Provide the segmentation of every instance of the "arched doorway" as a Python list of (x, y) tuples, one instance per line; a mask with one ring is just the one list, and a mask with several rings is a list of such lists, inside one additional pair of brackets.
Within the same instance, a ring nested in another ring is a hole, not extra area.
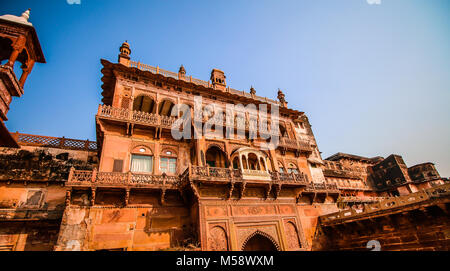
[(207, 164), (211, 167), (225, 168), (228, 167), (228, 162), (226, 156), (226, 155), (219, 147), (215, 146), (212, 146), (207, 150), (206, 155), (206, 164)]
[(242, 250), (245, 251), (278, 251), (278, 249), (276, 245), (273, 240), (272, 240), (268, 237), (258, 232), (257, 232), (250, 236), (249, 238), (244, 244)]
[(154, 100), (151, 97), (143, 95), (139, 95), (141, 96), (136, 97), (133, 102), (133, 110), (136, 111), (144, 112), (149, 113), (155, 113), (156, 109)]
[(174, 107), (174, 103), (172, 101), (168, 100), (163, 100), (159, 103), (158, 110), (159, 110), (158, 114), (161, 116), (166, 116), (170, 117), (172, 112), (172, 108)]

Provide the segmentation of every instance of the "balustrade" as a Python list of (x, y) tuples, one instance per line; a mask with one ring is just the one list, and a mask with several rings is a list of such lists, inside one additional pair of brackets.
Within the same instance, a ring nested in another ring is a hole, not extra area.
[(156, 126), (161, 125), (162, 127), (171, 128), (173, 123), (176, 121), (176, 117), (161, 116), (154, 114), (145, 112), (137, 111), (131, 111), (126, 109), (118, 108), (107, 105), (99, 105), (98, 115), (99, 117), (130, 122), (148, 125), (152, 126)]
[(356, 212), (352, 209), (349, 209), (334, 213), (326, 215), (320, 217), (321, 222), (330, 222), (334, 220), (346, 218), (351, 217), (358, 215), (371, 213), (383, 210), (398, 208), (402, 206), (413, 204), (425, 201), (431, 199), (429, 198), (448, 196), (450, 193), (450, 183), (431, 188), (418, 192), (398, 197), (392, 197), (388, 198), (380, 197), (374, 197), (368, 198), (377, 202), (369, 204), (364, 204), (361, 212)]
[(134, 185), (138, 186), (145, 185), (177, 185), (181, 179), (177, 176), (159, 175), (146, 174), (142, 173), (134, 173), (130, 172), (126, 173), (110, 172), (96, 172), (96, 170), (90, 171), (77, 170), (71, 169), (67, 185), (106, 185), (121, 186)]

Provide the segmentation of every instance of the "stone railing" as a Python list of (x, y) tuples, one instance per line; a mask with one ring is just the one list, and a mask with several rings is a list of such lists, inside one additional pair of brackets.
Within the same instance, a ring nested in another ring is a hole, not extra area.
[(148, 71), (155, 74), (160, 74), (166, 77), (168, 77), (189, 82), (206, 87), (210, 87), (213, 85), (208, 81), (206, 81), (194, 78), (192, 76), (188, 76), (162, 69), (158, 67), (159, 66), (155, 67), (149, 65), (138, 62), (132, 61), (131, 60), (129, 66), (133, 68), (137, 68), (143, 71)]
[(363, 184), (364, 183), (358, 184), (342, 185), (338, 183), (336, 185), (338, 189), (343, 190), (363, 190), (361, 191), (371, 190), (371, 189)]
[(223, 179), (229, 179), (233, 177), (236, 178), (240, 178), (241, 176), (240, 172), (237, 171), (233, 169), (228, 168), (206, 167), (195, 166), (191, 166), (189, 171), (189, 175), (193, 177), (198, 177), (202, 178), (202, 177), (206, 178), (209, 177)]
[(125, 109), (113, 107), (108, 105), (99, 105), (97, 116), (103, 118), (111, 119), (113, 120), (124, 121), (132, 123), (142, 124), (152, 126), (159, 126), (167, 128), (171, 128), (172, 124), (176, 121), (175, 117), (162, 116), (155, 114), (148, 113), (139, 111), (133, 111)]
[(307, 185), (309, 182), (308, 177), (306, 174), (300, 173), (286, 173), (272, 172), (272, 178), (273, 180), (277, 180), (281, 182), (288, 183), (299, 183)]
[(339, 193), (339, 190), (336, 184), (332, 183), (308, 183), (307, 188), (306, 186), (306, 191), (311, 192), (321, 192), (319, 191), (334, 192)]
[(305, 185), (309, 183), (308, 176), (302, 173), (294, 174), (296, 173), (283, 173), (273, 172), (269, 173), (265, 171), (255, 170), (245, 170), (225, 168), (206, 167), (194, 166), (190, 166), (189, 173), (189, 177), (200, 178), (213, 178), (230, 180), (232, 178), (238, 181), (241, 181), (250, 177), (255, 180), (269, 180), (276, 181), (287, 184), (301, 184)]
[(17, 133), (12, 133), (13, 138), (21, 145), (26, 145), (44, 147), (48, 147), (64, 149), (80, 150), (93, 151), (97, 151), (97, 143), (94, 141), (73, 139), (61, 137), (56, 137), (44, 136), (25, 134), (20, 133), (16, 132)]
[[(160, 74), (166, 77), (175, 78), (173, 79), (181, 80), (203, 86), (203, 87), (210, 88), (214, 86), (210, 81), (206, 81), (189, 76), (162, 69), (158, 66), (156, 67), (138, 62), (134, 61), (130, 61), (129, 67), (138, 69), (144, 71), (148, 71), (155, 74)], [(281, 104), (279, 102), (268, 98), (250, 94), (250, 93), (244, 91), (240, 91), (229, 87), (227, 87), (226, 91), (232, 94), (254, 99), (262, 102), (279, 105)]]
[(310, 143), (309, 142), (304, 140), (300, 140), (292, 139), (284, 137), (280, 137), (279, 146), (281, 147), (298, 150), (307, 151), (309, 152), (313, 150)]
[(177, 176), (161, 175), (127, 172), (129, 173), (111, 172), (97, 172), (96, 169), (90, 171), (76, 170), (72, 168), (70, 171), (67, 185), (70, 186), (141, 186), (177, 186), (181, 179)]
[(320, 217), (320, 221), (323, 223), (333, 223), (333, 221), (336, 221), (366, 215), (377, 212), (390, 209), (394, 209), (409, 205), (418, 203), (423, 202), (429, 200), (433, 198), (438, 198), (450, 195), (450, 184), (445, 184), (440, 186), (435, 187), (418, 192), (403, 196), (397, 197), (393, 197), (387, 198), (375, 203), (363, 205), (363, 208), (358, 210), (352, 208), (348, 209), (338, 212), (326, 215)]
[(378, 202), (387, 199), (387, 197), (365, 197), (347, 196), (341, 196), (338, 201), (346, 203), (348, 202), (353, 203), (367, 203)]

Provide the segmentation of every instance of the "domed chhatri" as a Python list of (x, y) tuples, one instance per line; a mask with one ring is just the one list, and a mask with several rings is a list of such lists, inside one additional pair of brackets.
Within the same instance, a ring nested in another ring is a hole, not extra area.
[(22, 24), (30, 26), (32, 26), (32, 23), (28, 21), (30, 17), (30, 13), (31, 9), (29, 9), (24, 12), (23, 12), (21, 16), (10, 15), (10, 14), (0, 16), (0, 19), (13, 22)]

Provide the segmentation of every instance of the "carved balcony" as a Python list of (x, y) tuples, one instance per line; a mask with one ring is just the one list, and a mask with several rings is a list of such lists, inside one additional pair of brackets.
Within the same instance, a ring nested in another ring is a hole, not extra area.
[(236, 181), (234, 182), (252, 181), (256, 182), (261, 181), (270, 181), (279, 184), (287, 185), (306, 186), (309, 182), (307, 175), (300, 173), (287, 173), (269, 172), (257, 170), (245, 170), (225, 168), (206, 167), (194, 166), (189, 166), (189, 172), (186, 172), (186, 178), (191, 178), (195, 180), (199, 180), (217, 182), (227, 182)]
[(308, 183), (305, 192), (321, 193), (334, 194), (339, 194), (340, 192), (336, 184), (332, 183)]
[(103, 119), (141, 125), (155, 127), (170, 129), (175, 121), (176, 121), (176, 117), (170, 117), (138, 111), (133, 111), (125, 109), (113, 107), (108, 105), (99, 105), (97, 116), (98, 119)]
[(72, 168), (69, 174), (69, 177), (66, 185), (72, 187), (100, 187), (123, 188), (154, 188), (173, 189), (177, 189), (181, 179), (178, 176), (160, 175), (126, 172), (128, 173), (108, 172), (97, 172), (95, 169), (92, 171), (75, 170)]
[(364, 204), (362, 209), (356, 210), (352, 208), (326, 215), (320, 217), (321, 224), (330, 225), (337, 224), (362, 217), (367, 217), (375, 213), (390, 212), (397, 210), (402, 210), (403, 206), (423, 204), (425, 202), (435, 199), (445, 198), (450, 195), (450, 183), (435, 187), (418, 192), (398, 197), (383, 198), (379, 201), (371, 204)]
[(285, 151), (286, 150), (293, 150), (297, 152), (305, 152), (310, 153), (313, 151), (313, 147), (311, 145), (308, 141), (304, 140), (291, 139), (286, 137), (280, 137), (279, 143), (278, 147)]

